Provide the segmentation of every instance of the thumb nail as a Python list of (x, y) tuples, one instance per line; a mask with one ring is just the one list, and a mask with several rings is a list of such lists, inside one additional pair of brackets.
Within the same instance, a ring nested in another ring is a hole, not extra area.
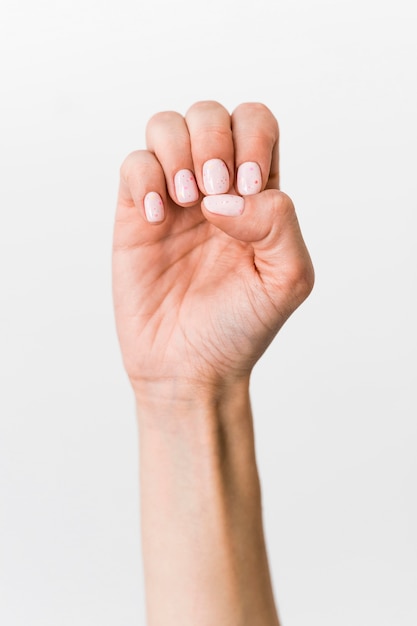
[(206, 196), (203, 201), (205, 207), (209, 212), (220, 215), (229, 216), (238, 216), (242, 214), (244, 210), (244, 201), (243, 197), (230, 194), (222, 194), (218, 195), (214, 195)]

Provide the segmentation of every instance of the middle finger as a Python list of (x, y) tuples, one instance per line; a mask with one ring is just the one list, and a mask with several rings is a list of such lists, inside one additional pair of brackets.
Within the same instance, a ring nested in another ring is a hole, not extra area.
[(213, 101), (203, 101), (193, 105), (186, 114), (185, 118), (190, 134), (192, 156), (194, 164), (194, 169), (199, 188), (205, 195), (218, 194), (223, 194), (228, 192), (234, 179), (234, 150), (230, 115), (226, 109), (218, 103)]

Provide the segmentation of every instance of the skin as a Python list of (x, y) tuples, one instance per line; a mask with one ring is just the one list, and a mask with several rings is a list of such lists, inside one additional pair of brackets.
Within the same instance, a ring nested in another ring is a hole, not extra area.
[[(274, 626), (278, 624), (263, 536), (260, 491), (254, 450), (252, 416), (248, 389), (251, 369), (289, 316), (311, 292), (314, 279), (313, 269), (290, 197), (278, 190), (278, 123), (264, 104), (243, 103), (231, 114), (218, 102), (196, 102), (184, 116), (174, 112), (157, 113), (149, 122), (146, 131), (147, 149), (130, 154), (122, 165), (113, 241), (113, 288), (116, 323), (124, 364), (135, 395), (139, 423), (142, 531), (148, 626), (227, 624), (231, 626)], [(229, 193), (236, 194), (236, 173), (239, 165), (250, 160), (259, 164), (262, 177), (261, 192), (245, 197), (244, 212), (236, 216), (219, 215), (206, 210), (202, 165), (211, 158), (223, 159), (231, 176)], [(173, 176), (183, 168), (194, 172), (200, 195), (196, 203), (178, 203)], [(143, 198), (151, 190), (160, 194), (165, 208), (165, 219), (156, 223), (147, 222)]]

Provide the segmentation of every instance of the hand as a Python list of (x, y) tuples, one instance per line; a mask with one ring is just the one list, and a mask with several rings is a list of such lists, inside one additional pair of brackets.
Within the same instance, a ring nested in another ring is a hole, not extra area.
[(287, 318), (308, 295), (313, 285), (313, 269), (290, 198), (278, 190), (278, 125), (272, 113), (262, 104), (241, 104), (231, 115), (217, 102), (199, 102), (191, 107), (184, 118), (176, 112), (158, 113), (147, 125), (147, 150), (131, 153), (122, 165), (113, 247), (113, 286), (116, 321), (125, 367), (134, 389), (141, 393), (155, 383), (195, 384), (215, 388), (249, 376), (251, 369)]

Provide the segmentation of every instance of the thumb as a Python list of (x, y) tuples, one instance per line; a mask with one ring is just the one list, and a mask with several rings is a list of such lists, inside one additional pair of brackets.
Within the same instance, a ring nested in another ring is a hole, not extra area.
[(314, 283), (314, 272), (310, 256), (303, 239), (293, 203), (285, 193), (274, 189), (269, 189), (257, 194), (243, 197), (229, 194), (206, 196), (202, 202), (202, 210), (206, 219), (234, 239), (251, 244), (254, 254), (254, 265), (267, 289), (280, 295), (280, 301), (283, 295), (287, 295), (295, 309), (310, 293)]

